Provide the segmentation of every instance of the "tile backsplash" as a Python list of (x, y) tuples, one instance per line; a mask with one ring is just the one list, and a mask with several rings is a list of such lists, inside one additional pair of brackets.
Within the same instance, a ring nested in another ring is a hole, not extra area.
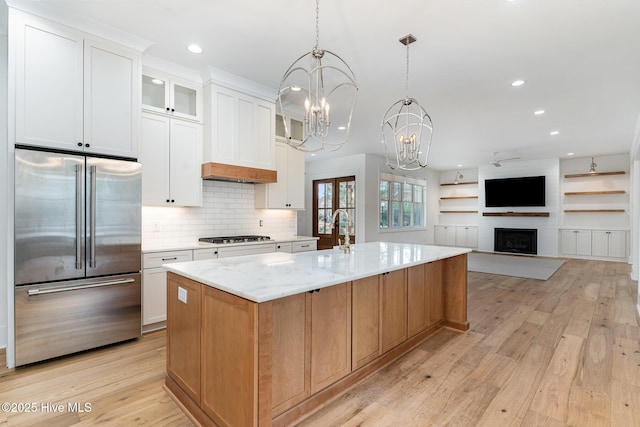
[(254, 204), (254, 184), (204, 180), (203, 185), (203, 207), (142, 207), (142, 237), (143, 247), (161, 247), (191, 243), (201, 237), (238, 235), (243, 234), (269, 235), (273, 238), (285, 238), (296, 234), (296, 210), (277, 210), (255, 209)]

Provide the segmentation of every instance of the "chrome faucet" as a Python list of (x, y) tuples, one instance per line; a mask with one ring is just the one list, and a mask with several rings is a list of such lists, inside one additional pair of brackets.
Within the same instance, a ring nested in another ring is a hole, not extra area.
[(336, 218), (338, 213), (342, 212), (346, 217), (346, 222), (345, 239), (344, 244), (340, 244), (340, 239), (338, 239), (338, 246), (345, 254), (350, 252), (350, 235), (349, 237), (350, 218), (348, 212), (345, 210), (340, 208), (335, 210), (332, 216), (331, 225), (332, 230), (335, 226)]

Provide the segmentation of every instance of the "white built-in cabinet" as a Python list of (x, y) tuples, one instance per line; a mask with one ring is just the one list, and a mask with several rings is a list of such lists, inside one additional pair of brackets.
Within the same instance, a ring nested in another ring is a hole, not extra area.
[(161, 267), (164, 264), (189, 261), (193, 260), (193, 250), (180, 250), (176, 251), (156, 252), (143, 254), (142, 261), (142, 320), (143, 330), (146, 331), (164, 327), (166, 319), (166, 271)]
[(304, 199), (305, 165), (304, 152), (294, 149), (284, 143), (278, 142), (275, 147), (276, 157), (277, 182), (268, 184), (256, 184), (255, 189), (255, 207), (267, 209), (304, 209)]
[(140, 159), (143, 166), (142, 173), (142, 205), (157, 206), (202, 206), (202, 182), (201, 175), (202, 153), (202, 124), (156, 114), (142, 113)]
[(597, 257), (616, 258), (620, 258), (622, 259), (626, 257), (626, 232), (618, 230), (611, 231), (597, 230), (592, 230), (592, 256)]
[(478, 237), (477, 226), (453, 225), (436, 225), (434, 228), (434, 237), (436, 245), (465, 247), (472, 248), (476, 248), (478, 244)]
[(589, 256), (591, 255), (591, 230), (561, 230), (561, 239), (562, 253), (566, 255)]
[(561, 255), (571, 257), (583, 257), (621, 261), (627, 259), (627, 232), (624, 230), (601, 230), (579, 229), (563, 229), (561, 232)]
[(35, 146), (133, 158), (138, 158), (138, 149), (140, 94), (140, 53), (122, 46), (94, 37), (66, 26), (10, 9), (15, 77), (15, 121), (16, 143)]
[(215, 83), (207, 83), (204, 88), (205, 131), (204, 161), (260, 169), (275, 170), (275, 101), (268, 99)]
[(198, 83), (189, 81), (158, 71), (147, 68), (143, 68), (142, 75), (142, 106), (143, 110), (164, 114), (174, 117), (202, 122), (203, 113), (202, 108), (202, 85)]

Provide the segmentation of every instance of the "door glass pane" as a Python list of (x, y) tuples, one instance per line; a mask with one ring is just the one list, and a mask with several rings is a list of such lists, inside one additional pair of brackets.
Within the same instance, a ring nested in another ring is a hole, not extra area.
[(325, 213), (325, 209), (318, 209), (318, 233), (321, 234), (326, 234), (326, 227), (325, 218), (326, 214)]
[(142, 104), (146, 105), (164, 110), (166, 106), (165, 95), (166, 83), (164, 80), (142, 75)]
[(295, 119), (290, 119), (290, 128), (291, 138), (295, 140), (300, 140), (300, 142), (303, 138), (303, 122)]
[(327, 208), (332, 208), (333, 206), (333, 185), (329, 183), (328, 182), (325, 186), (325, 199), (324, 197), (325, 202), (324, 206)]
[(275, 133), (277, 137), (285, 138), (286, 133), (285, 132), (285, 126), (283, 116), (276, 114), (275, 125)]
[(177, 112), (184, 114), (190, 115), (195, 117), (197, 115), (196, 106), (196, 90), (175, 84), (174, 87), (174, 107)]

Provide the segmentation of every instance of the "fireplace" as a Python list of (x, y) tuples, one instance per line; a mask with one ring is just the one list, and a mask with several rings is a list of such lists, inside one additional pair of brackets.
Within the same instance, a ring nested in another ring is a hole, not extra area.
[(537, 229), (494, 228), (494, 251), (499, 252), (504, 252), (526, 254), (537, 254)]

